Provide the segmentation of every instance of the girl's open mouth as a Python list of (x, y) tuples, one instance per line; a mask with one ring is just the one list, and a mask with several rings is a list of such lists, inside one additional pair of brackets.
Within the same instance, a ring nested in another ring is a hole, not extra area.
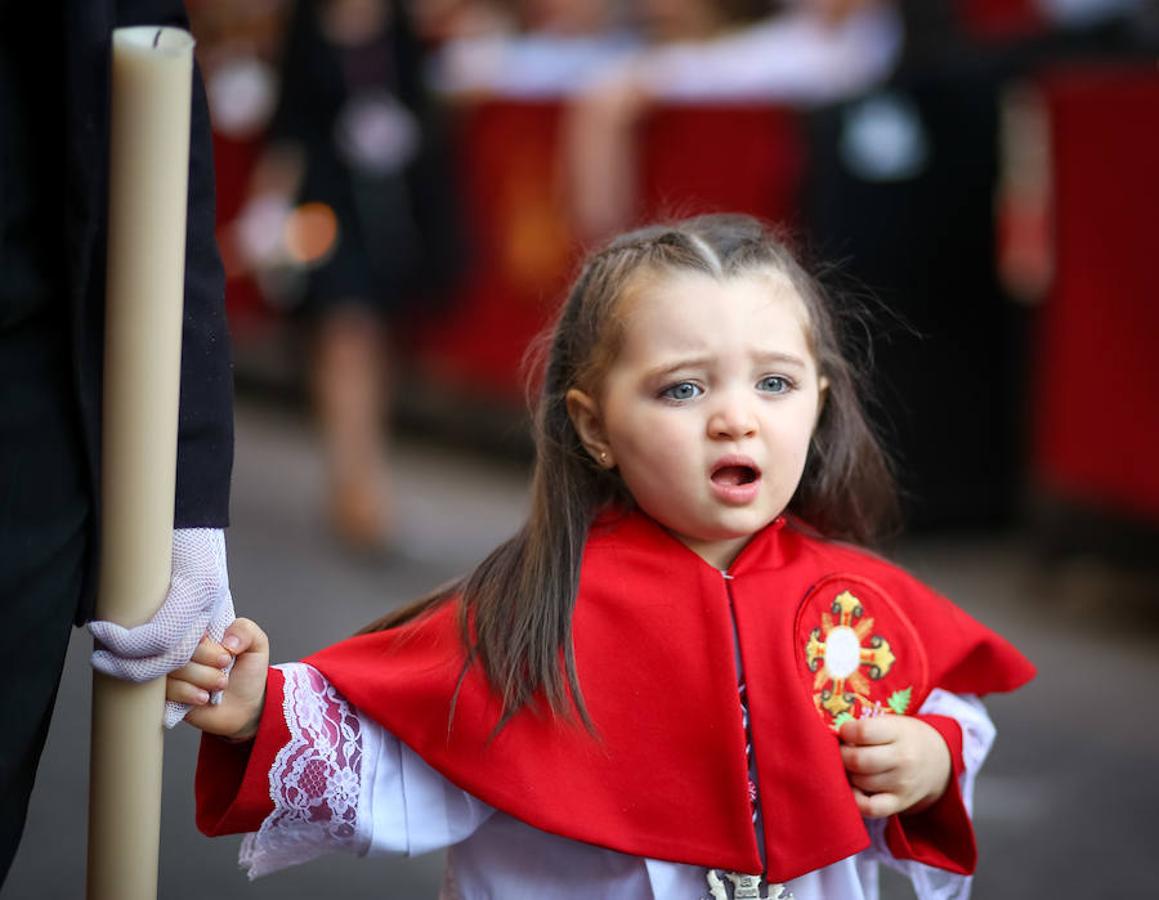
[(745, 485), (755, 482), (759, 476), (759, 472), (751, 465), (724, 465), (714, 470), (711, 476), (713, 483), (724, 485)]
[(730, 505), (744, 505), (754, 500), (759, 494), (760, 469), (752, 460), (744, 457), (726, 457), (717, 461), (711, 469), (710, 478), (714, 494), (723, 502)]

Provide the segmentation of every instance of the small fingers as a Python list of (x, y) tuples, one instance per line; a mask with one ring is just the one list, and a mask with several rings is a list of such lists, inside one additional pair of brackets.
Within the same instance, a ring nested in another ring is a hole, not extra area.
[(169, 677), (166, 682), (166, 699), (171, 702), (193, 706), (201, 706), (207, 704), (210, 696), (209, 692), (190, 682), (173, 677)]
[(268, 652), (269, 646), (267, 637), (263, 630), (252, 620), (244, 618), (237, 618), (226, 630), (221, 643), (225, 649), (236, 656), (248, 652)]
[(903, 791), (894, 772), (869, 775), (854, 775), (850, 777), (850, 782), (853, 787), (867, 794), (876, 794), (883, 793), (898, 796)]
[(233, 657), (223, 645), (207, 636), (201, 640), (193, 654), (192, 661), (201, 665), (223, 669), (232, 662)]
[(841, 745), (840, 750), (844, 766), (847, 771), (853, 774), (876, 774), (889, 771), (897, 766), (897, 755), (892, 745)]
[(219, 668), (191, 662), (174, 672), (172, 677), (177, 680), (188, 682), (206, 691), (212, 692), (222, 690), (228, 685), (228, 676)]
[(845, 723), (841, 728), (839, 734), (844, 744), (863, 746), (868, 745), (879, 745), (891, 743), (897, 739), (899, 728), (896, 721), (901, 717), (889, 716), (878, 716), (869, 718), (852, 720)]
[(853, 789), (855, 801), (862, 816), (871, 819), (886, 818), (900, 811), (900, 804), (895, 796), (889, 793), (875, 793), (869, 794), (855, 787)]

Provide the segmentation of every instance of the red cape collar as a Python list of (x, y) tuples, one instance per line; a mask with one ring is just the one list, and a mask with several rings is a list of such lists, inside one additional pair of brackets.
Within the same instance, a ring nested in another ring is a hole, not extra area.
[[(464, 664), (455, 601), (399, 629), (351, 638), (307, 659), (359, 708), (391, 731), (452, 782), (500, 810), (548, 832), (639, 856), (754, 873), (765, 870), (772, 881), (785, 881), (834, 862), (868, 847), (869, 838), (848, 786), (834, 731), (843, 716), (916, 711), (933, 687), (978, 694), (1013, 689), (1033, 677), (1033, 667), (1008, 643), (899, 569), (862, 551), (807, 536), (792, 526), (770, 525), (747, 545), (725, 577), (641, 513), (598, 519), (586, 546), (572, 631), (580, 686), (599, 735), (527, 708), (493, 736), (501, 707), (476, 666), (465, 676), (451, 728), (450, 701)], [(753, 828), (736, 662), (737, 641), (744, 670), (765, 839), (761, 849)]]

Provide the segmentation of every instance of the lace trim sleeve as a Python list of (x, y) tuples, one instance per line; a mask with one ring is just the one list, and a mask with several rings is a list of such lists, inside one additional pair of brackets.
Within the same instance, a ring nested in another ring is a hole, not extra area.
[(269, 789), (274, 808), (256, 833), (245, 836), (238, 861), (252, 879), (337, 850), (363, 856), (370, 846), (369, 827), (365, 813), (369, 792), (364, 786), (373, 784), (373, 769), (376, 753), (374, 729), (364, 728), (355, 709), (313, 667), (298, 663), (279, 666), (285, 677), (283, 712), (291, 739), (278, 753), (269, 773)]

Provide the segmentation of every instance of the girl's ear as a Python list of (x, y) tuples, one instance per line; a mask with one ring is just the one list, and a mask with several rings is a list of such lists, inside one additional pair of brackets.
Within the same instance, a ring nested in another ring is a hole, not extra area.
[(610, 469), (616, 465), (610, 448), (596, 401), (591, 396), (576, 388), (571, 388), (565, 396), (565, 400), (569, 416), (580, 439), (586, 450), (601, 468)]
[(822, 375), (818, 380), (818, 397), (816, 413), (813, 428), (815, 430), (819, 421), (827, 400), (830, 382), (828, 378)]

